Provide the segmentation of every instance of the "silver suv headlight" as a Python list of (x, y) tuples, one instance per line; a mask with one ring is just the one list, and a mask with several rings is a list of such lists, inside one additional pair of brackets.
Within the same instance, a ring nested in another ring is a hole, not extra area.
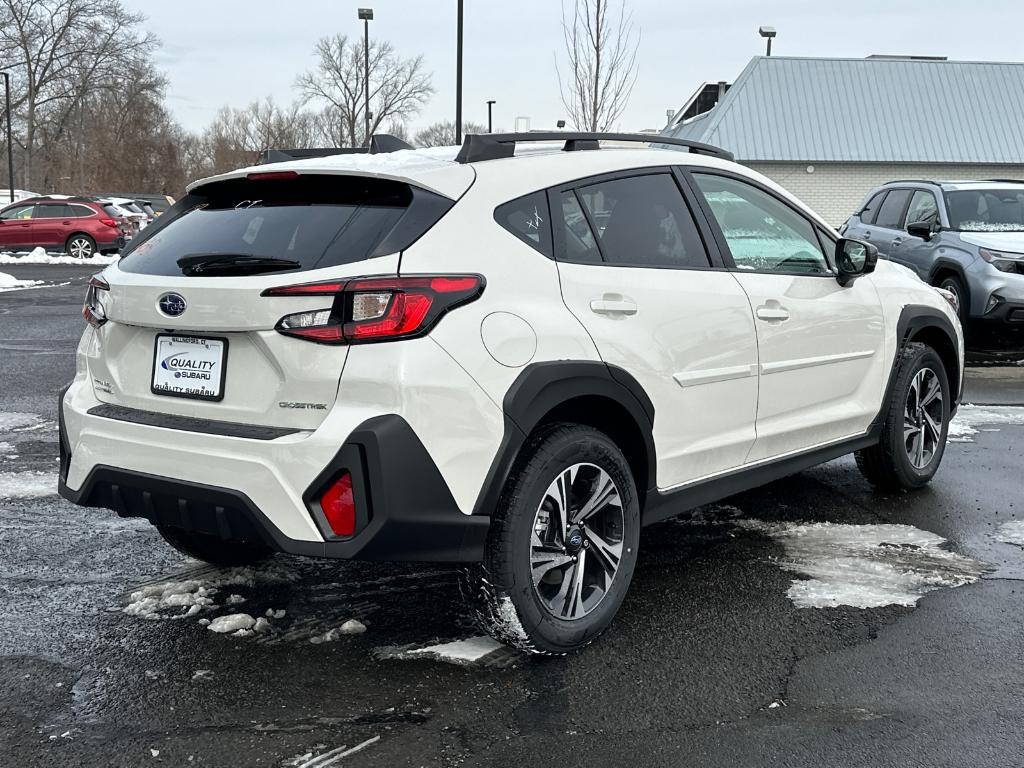
[(979, 255), (997, 269), (1007, 273), (1024, 274), (1024, 254), (1000, 252), (983, 248), (979, 248)]

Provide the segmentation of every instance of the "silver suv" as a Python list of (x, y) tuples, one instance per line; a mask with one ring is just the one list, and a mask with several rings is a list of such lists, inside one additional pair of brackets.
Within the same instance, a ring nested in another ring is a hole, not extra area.
[(959, 301), (961, 321), (974, 318), (1024, 324), (1024, 181), (997, 180), (981, 181), (943, 181), (906, 180), (890, 182), (870, 192), (856, 213), (850, 217), (840, 230), (845, 236), (865, 240), (877, 246), (881, 257), (910, 268), (924, 281), (954, 293)]

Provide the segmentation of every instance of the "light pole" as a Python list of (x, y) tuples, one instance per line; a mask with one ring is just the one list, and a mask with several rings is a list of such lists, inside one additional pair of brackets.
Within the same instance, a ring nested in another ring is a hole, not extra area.
[(14, 202), (15, 198), (14, 193), (13, 152), (12, 124), (11, 111), (10, 82), (10, 76), (8, 72), (2, 72), (5, 85), (6, 115), (7, 141), (8, 154), (9, 188), (10, 202)]
[(457, 5), (457, 52), (456, 95), (456, 144), (462, 144), (462, 97), (463, 43), (463, 0), (458, 0)]
[(374, 17), (372, 8), (360, 8), (358, 11), (358, 18), (364, 21), (364, 84), (365, 138), (365, 143), (368, 148), (370, 142), (370, 131), (371, 115), (369, 105), (369, 43), (368, 24)]
[(485, 103), (487, 103), (488, 109), (488, 133), (493, 133), (492, 112), (492, 108), (496, 101), (494, 100), (489, 100)]
[(777, 33), (774, 27), (770, 26), (761, 26), (759, 29), (759, 35), (767, 40), (767, 50), (766, 55), (770, 58), (772, 47), (772, 39), (776, 37)]

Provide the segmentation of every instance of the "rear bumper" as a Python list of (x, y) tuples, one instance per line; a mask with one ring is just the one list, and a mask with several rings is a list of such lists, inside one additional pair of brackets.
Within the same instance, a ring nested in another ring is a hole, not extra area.
[[(144, 518), (155, 524), (221, 537), (227, 541), (262, 541), (276, 551), (307, 556), (353, 559), (447, 562), (475, 562), (482, 559), (490, 518), (463, 514), (427, 451), (403, 417), (393, 414), (368, 418), (353, 429), (339, 451), (323, 454), (323, 444), (305, 434), (270, 440), (185, 432), (174, 428), (127, 422), (94, 414), (83, 392), (61, 391), (59, 495), (81, 506), (110, 508), (122, 516)], [(359, 518), (358, 532), (350, 539), (335, 539), (324, 522), (317, 501), (322, 490), (345, 471), (351, 473)], [(180, 466), (173, 454), (176, 437), (218, 446), (205, 454), (192, 446), (193, 470), (188, 481), (139, 468), (155, 466), (147, 459), (153, 439), (163, 441), (169, 465)], [(315, 475), (298, 489), (278, 479), (276, 469), (265, 463), (280, 450), (308, 467), (313, 460)], [(77, 435), (87, 434), (90, 457), (102, 454), (101, 461), (77, 460), (65, 420), (74, 417)], [(82, 480), (76, 480), (82, 463), (90, 467)], [(212, 477), (225, 478), (218, 482), (201, 482)], [(229, 462), (222, 453), (233, 448)], [(82, 390), (84, 382), (72, 386)], [(119, 466), (110, 463), (116, 456)]]

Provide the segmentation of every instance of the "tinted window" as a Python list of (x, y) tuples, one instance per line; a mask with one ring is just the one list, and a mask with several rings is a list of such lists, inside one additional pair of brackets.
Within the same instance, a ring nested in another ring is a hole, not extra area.
[(36, 206), (33, 216), (34, 219), (42, 219), (65, 218), (69, 218), (69, 206), (60, 204), (46, 204)]
[(95, 210), (83, 205), (76, 205), (72, 204), (70, 207), (72, 216), (77, 217), (87, 217), (95, 214)]
[(815, 274), (831, 274), (814, 229), (810, 222), (787, 205), (762, 190), (747, 183), (727, 177), (699, 174), (693, 175), (721, 229), (737, 268), (752, 271)]
[(597, 230), (600, 249), (605, 261), (612, 264), (689, 268), (710, 266), (707, 254), (692, 217), (673, 177), (669, 174), (654, 174), (606, 181), (580, 188), (577, 192)]
[(122, 211), (114, 205), (110, 204), (103, 204), (103, 209), (108, 215), (113, 217), (118, 218), (124, 215)]
[(495, 219), (499, 224), (522, 240), (550, 258), (553, 254), (550, 223), (546, 193), (542, 191), (528, 195), (500, 206), (495, 211)]
[(22, 206), (16, 206), (8, 209), (1, 214), (0, 215), (0, 219), (6, 220), (23, 219), (27, 219), (31, 218), (32, 214), (33, 205), (26, 205)]
[(341, 176), (304, 176), (292, 179), (258, 180), (235, 179), (213, 184), (193, 192), (182, 207), (161, 218), (160, 226), (145, 229), (146, 236), (135, 239), (118, 266), (124, 271), (163, 275), (183, 275), (179, 260), (192, 256), (247, 256), (298, 261), (297, 269), (306, 270), (356, 262), (378, 255), (401, 251), (426, 231), (452, 206), (449, 199), (390, 180)]
[(585, 215), (574, 192), (569, 191), (561, 193), (565, 258), (570, 261), (598, 263), (602, 260), (592, 231)]
[(887, 191), (884, 190), (874, 195), (864, 207), (859, 215), (862, 222), (866, 224), (873, 224), (879, 208)]
[(892, 229), (901, 229), (903, 212), (911, 195), (911, 190), (897, 189), (889, 192), (879, 209), (874, 222), (876, 226)]
[(921, 223), (930, 223), (934, 221), (938, 213), (937, 203), (933, 193), (925, 190), (918, 190), (913, 193), (906, 218), (906, 224)]

